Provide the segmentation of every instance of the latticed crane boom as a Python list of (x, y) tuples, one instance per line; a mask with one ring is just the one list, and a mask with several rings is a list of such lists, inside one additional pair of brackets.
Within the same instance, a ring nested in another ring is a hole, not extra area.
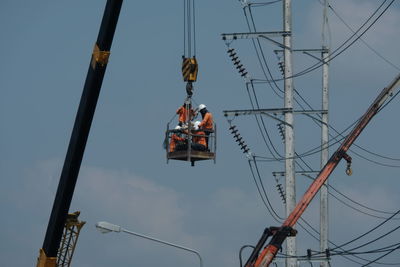
[(86, 222), (82, 221), (81, 222), (78, 218), (81, 212), (77, 211), (68, 215), (66, 220), (63, 234), (60, 247), (58, 251), (57, 258), (57, 262), (56, 267), (67, 267), (71, 266), (72, 259), (76, 246), (81, 229)]

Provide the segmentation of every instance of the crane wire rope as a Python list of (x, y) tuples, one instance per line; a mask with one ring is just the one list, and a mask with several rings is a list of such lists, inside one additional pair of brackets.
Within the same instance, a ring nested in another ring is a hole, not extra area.
[(191, 12), (190, 5), (190, 0), (187, 0), (187, 11), (186, 15), (187, 23), (188, 39), (188, 56), (190, 59), (191, 55), (191, 36), (192, 38), (191, 31), (191, 26), (190, 24), (191, 20), (190, 16)]
[(184, 43), (183, 45), (184, 55), (186, 55), (186, 14), (187, 10), (186, 5), (186, 0), (183, 0), (183, 7), (184, 11), (183, 22), (184, 30), (183, 28), (184, 34)]
[[(184, 15), (184, 57), (186, 56), (189, 58), (196, 55), (196, 39), (195, 18), (195, 4), (194, 0), (183, 0), (184, 4), (183, 3)], [(192, 54), (193, 51), (193, 56)]]
[(196, 23), (195, 10), (195, 1), (193, 0), (193, 43), (194, 49), (193, 53), (194, 51), (194, 57), (196, 54), (196, 26), (195, 21)]

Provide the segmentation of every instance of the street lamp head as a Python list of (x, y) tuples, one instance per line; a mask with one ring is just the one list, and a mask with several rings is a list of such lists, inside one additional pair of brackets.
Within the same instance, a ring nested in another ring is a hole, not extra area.
[(103, 222), (99, 222), (96, 224), (96, 228), (102, 233), (117, 232), (121, 232), (121, 226), (120, 226), (106, 222), (102, 221)]

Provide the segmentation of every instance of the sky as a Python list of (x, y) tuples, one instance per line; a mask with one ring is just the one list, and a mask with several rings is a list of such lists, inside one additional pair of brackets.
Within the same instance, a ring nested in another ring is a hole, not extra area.
[[(232, 138), (223, 110), (251, 108), (244, 80), (236, 71), (226, 52), (227, 44), (222, 41), (221, 34), (248, 31), (241, 3), (235, 0), (196, 1), (196, 56), (199, 62), (199, 73), (194, 92), (194, 103), (207, 105), (217, 124), (217, 156), (215, 165), (212, 161), (197, 162), (195, 168), (186, 162), (167, 161), (162, 145), (167, 122), (176, 123), (175, 111), (184, 102), (186, 91), (180, 72), (183, 49), (183, 1), (124, 1), (114, 38), (109, 62), (103, 83), (70, 210), (81, 211), (80, 219), (86, 222), (79, 238), (72, 264), (76, 266), (199, 266), (198, 258), (194, 254), (122, 233), (100, 234), (95, 227), (96, 222), (106, 221), (119, 225), (126, 229), (194, 249), (200, 253), (205, 266), (239, 266), (239, 249), (244, 245), (255, 245), (265, 227), (280, 225), (266, 210), (253, 180), (247, 159)], [(98, 32), (106, 1), (42, 1), (2, 0), (0, 4), (1, 59), (0, 68), (0, 204), (2, 225), (0, 229), (0, 256), (3, 266), (33, 266), (43, 242), (92, 51)], [(353, 159), (353, 176), (345, 175), (345, 163), (341, 162), (330, 178), (330, 185), (339, 192), (370, 209), (365, 209), (335, 192), (329, 201), (330, 240), (338, 246), (369, 231), (391, 214), (376, 211), (396, 212), (399, 208), (398, 180), (399, 168), (381, 165), (399, 165), (398, 139), (400, 128), (397, 122), (400, 104), (398, 96), (374, 118), (356, 142), (359, 147), (349, 152)], [(329, 70), (329, 122), (337, 131), (342, 132), (362, 115), (376, 96), (400, 72), (399, 42), (400, 5), (396, 0), (383, 16), (356, 42), (332, 61)], [(335, 13), (329, 10), (329, 45), (333, 51), (353, 34), (340, 19), (357, 30), (383, 1), (359, 0), (331, 0)], [(293, 45), (294, 49), (321, 48), (322, 6), (318, 0), (292, 1)], [(300, 154), (320, 145), (320, 128), (308, 117), (295, 115), (295, 150)], [(254, 118), (238, 116), (233, 121), (254, 155), (270, 157)], [(316, 110), (321, 108), (321, 73), (319, 69), (294, 79), (294, 87)], [(275, 181), (272, 172), (284, 170), (281, 162), (258, 162), (261, 177), (271, 202), (282, 217), (284, 207), (276, 188), (277, 183), (285, 184), (282, 177)], [(258, 31), (282, 31), (282, 2), (277, 4), (254, 8), (253, 13)], [(371, 250), (399, 243), (398, 220), (392, 220), (370, 234), (348, 245), (349, 250), (391, 231), (387, 237), (357, 251)], [(236, 40), (228, 45), (234, 48), (252, 78), (263, 79), (263, 74), (251, 40)], [(265, 84), (256, 84), (261, 108), (283, 108), (283, 100)], [(361, 258), (332, 256), (331, 266), (359, 266), (383, 254), (365, 254)], [(305, 255), (307, 249), (319, 250), (319, 243), (299, 226), (297, 255)], [(271, 43), (260, 40), (274, 77), (279, 77), (278, 58)], [(283, 145), (275, 120), (263, 118), (277, 151), (283, 154)], [(293, 54), (293, 65), (295, 74), (315, 63), (315, 59), (305, 54)], [(319, 221), (317, 196), (302, 218), (318, 230)], [(296, 191), (299, 200), (310, 183), (310, 179), (297, 174)], [(313, 170), (320, 168), (319, 153), (304, 159)], [(399, 250), (378, 261), (382, 263), (400, 263)], [(330, 146), (331, 155), (339, 144)], [(247, 259), (249, 251), (245, 250), (242, 258)], [(343, 202), (364, 212), (347, 207)], [(308, 261), (299, 266), (312, 266)]]

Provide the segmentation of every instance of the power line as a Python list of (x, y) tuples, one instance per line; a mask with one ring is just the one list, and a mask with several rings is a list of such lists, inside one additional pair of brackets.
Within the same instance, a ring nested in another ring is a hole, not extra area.
[(256, 168), (259, 179), (260, 183), (261, 183), (264, 194), (261, 191), (260, 186), (259, 186), (250, 160), (248, 161), (252, 176), (255, 183), (259, 194), (265, 207), (266, 207), (268, 211), (275, 220), (279, 223), (283, 222), (283, 218), (277, 214), (275, 210), (274, 210), (270, 201), (267, 195), (260, 176), (258, 169), (257, 170)]
[[(388, 0), (384, 0), (380, 5), (370, 16), (350, 37), (331, 53), (331, 57), (323, 63), (317, 63), (289, 77), (278, 79), (269, 80), (269, 82), (278, 81), (285, 80), (283, 79), (288, 79), (301, 76), (320, 68), (323, 64), (328, 63), (348, 49), (351, 46), (365, 34), (383, 15), (387, 10), (394, 2), (396, 0), (392, 0), (377, 17), (376, 19), (372, 21), (370, 25), (367, 26), (365, 30), (358, 34), (358, 32), (362, 30), (367, 24), (378, 12), (382, 7)], [(356, 36), (356, 37), (352, 42), (351, 40)], [(347, 46), (345, 45), (350, 42)], [(345, 47), (342, 49), (340, 48)]]
[[(269, 67), (266, 61), (261, 45), (259, 40), (257, 38), (257, 43), (260, 50), (260, 52), (258, 52), (258, 51), (255, 40), (253, 38), (252, 41), (260, 66), (265, 77), (268, 81), (271, 80), (276, 89), (282, 93), (283, 93), (283, 90), (277, 85), (275, 80), (273, 77)], [(248, 17), (247, 18), (246, 8), (242, 8), (245, 16), (249, 31), (252, 32), (252, 31), (256, 32), (255, 22), (254, 21), (250, 7), (248, 7), (253, 26), (254, 29), (252, 30)], [(272, 85), (270, 81), (268, 83), (272, 90), (278, 97), (282, 99), (283, 98), (275, 89)], [(268, 72), (270, 78), (268, 78), (268, 76), (264, 68), (261, 58), (262, 55), (263, 61)]]
[[(300, 94), (296, 91), (296, 92), (307, 105), (310, 106), (304, 98), (302, 98)], [(380, 218), (384, 218), (383, 217), (375, 216), (364, 212), (357, 209), (355, 209), (368, 215), (369, 215)], [(352, 208), (354, 208), (353, 207), (344, 202), (339, 199), (337, 199), (346, 205)], [(256, 98), (256, 95), (254, 89), (253, 83), (252, 82), (253, 93)], [(369, 159), (366, 158), (356, 153), (354, 154), (356, 154), (367, 160), (369, 160)], [(252, 18), (254, 28), (255, 28), (254, 21), (252, 15), (251, 16)], [(305, 160), (302, 160), (305, 165), (307, 166), (311, 169), (304, 161)], [(301, 158), (296, 152), (296, 157)], [(379, 162), (372, 161), (376, 163), (379, 164), (380, 164)], [(246, 19), (248, 22), (246, 13), (245, 12), (246, 18)], [(249, 7), (250, 13), (251, 14), (251, 12), (250, 8)], [(247, 83), (246, 85), (247, 89), (248, 89)], [(272, 143), (270, 139), (271, 145)], [(336, 129), (335, 131), (337, 132)], [(335, 195), (334, 197), (336, 198)], [(301, 166), (300, 164), (299, 166)], [(249, 23), (248, 24), (249, 26)], [(250, 95), (249, 96), (250, 98)], [(254, 106), (253, 107), (254, 109)]]
[(355, 238), (340, 245), (333, 248), (331, 249), (333, 250), (337, 249), (341, 249), (341, 248), (358, 240), (374, 231), (389, 221), (395, 216), (400, 213), (400, 210), (398, 210), (398, 211), (384, 221), (380, 223), (376, 226), (371, 229), (365, 233)]
[[(330, 250), (340, 249), (340, 250), (344, 251), (336, 254), (343, 257), (351, 261), (361, 265), (362, 264), (345, 256), (347, 255), (355, 257), (359, 259), (364, 261), (368, 261), (368, 260), (360, 257), (351, 252), (351, 251), (355, 249), (348, 250), (344, 250), (342, 247), (356, 241), (357, 240), (370, 233), (376, 229), (375, 228), (362, 235), (342, 245), (337, 245), (331, 241), (328, 242), (332, 244), (336, 247)], [(273, 208), (270, 201), (268, 199), (268, 205), (265, 201), (263, 196), (267, 197), (267, 195), (264, 187), (262, 185), (264, 194), (261, 191), (256, 180), (254, 172), (251, 167), (253, 178), (256, 184), (259, 194), (268, 210), (275, 220), (277, 220), (275, 217), (277, 214)], [(319, 234), (320, 233), (305, 220), (302, 218), (300, 219), (307, 225), (315, 232)], [(302, 225), (298, 223), (300, 227), (301, 227), (311, 236), (318, 241), (318, 238), (311, 233)], [(400, 213), (400, 209), (399, 211), (395, 213), (389, 218), (385, 221), (389, 221), (393, 217), (399, 213)], [(377, 239), (369, 242), (363, 245), (364, 246), (372, 243), (383, 237)], [(400, 228), (400, 226), (384, 235), (385, 236)], [(261, 177), (258, 170), (257, 174), (260, 180), (261, 185), (262, 184)], [(386, 222), (382, 222), (384, 223), (379, 224), (376, 228), (378, 228)], [(249, 165), (251, 166), (251, 162), (249, 160)], [(386, 264), (384, 263), (376, 263), (379, 264)], [(273, 211), (271, 213), (270, 207)], [(356, 249), (362, 246), (355, 248)], [(320, 252), (323, 253), (325, 252)]]
[[(374, 212), (391, 215), (395, 214), (394, 212), (390, 212), (379, 210), (369, 207), (354, 200), (342, 193), (338, 190), (333, 187), (333, 186), (329, 184), (325, 186), (327, 186), (338, 194), (340, 195), (351, 202), (361, 207)], [(383, 217), (370, 214), (352, 206), (341, 200), (336, 196), (330, 192), (329, 193), (330, 195), (340, 202), (349, 207), (359, 212), (376, 218), (383, 219), (388, 219), (388, 217)], [(304, 176), (312, 180), (316, 179), (307, 174), (301, 174)], [(400, 220), (400, 218), (392, 218), (392, 220)]]
[[(376, 20), (380, 18), (380, 17), (387, 9), (393, 2), (394, 1), (392, 1), (377, 19), (361, 34), (364, 34), (376, 21)], [(353, 44), (356, 40), (354, 41), (344, 49), (338, 53), (335, 57), (339, 55), (344, 52), (347, 48)], [(253, 88), (253, 93), (255, 97), (256, 100), (257, 98), (257, 97), (254, 91), (254, 86)], [(254, 156), (253, 160), (256, 165), (256, 159)], [(255, 179), (253, 170), (252, 169), (253, 178)], [(260, 195), (261, 193), (261, 191), (257, 185)], [(251, 163), (249, 160), (249, 164), (251, 167)], [(264, 189), (264, 193), (266, 196), (266, 193)], [(258, 172), (258, 174), (260, 178), (260, 174)], [(384, 0), (386, 1), (382, 3), (384, 3), (388, 0)], [(273, 88), (271, 85), (270, 83), (271, 88)], [(250, 93), (249, 96), (251, 99)], [(302, 96), (299, 93), (300, 97)], [(346, 44), (347, 40), (346, 42), (343, 44)], [(296, 156), (297, 157), (298, 157), (297, 153)], [(337, 48), (340, 49), (341, 47)], [(261, 179), (260, 182), (262, 183)], [(363, 27), (359, 28), (362, 29), (362, 28)], [(349, 38), (348, 42), (350, 40)], [(367, 261), (364, 259), (363, 259), (363, 260)], [(254, 110), (254, 105), (253, 108)], [(272, 142), (271, 143), (273, 146)], [(250, 12), (251, 14), (251, 11)], [(372, 16), (371, 17), (372, 19)], [(254, 24), (254, 21), (253, 22)], [(259, 59), (260, 61), (260, 58)], [(264, 59), (265, 61), (265, 58)], [(266, 61), (265, 62), (266, 64)], [(265, 75), (265, 72), (264, 73)], [(272, 78), (272, 75), (271, 76)], [(268, 77), (267, 78), (268, 80)], [(306, 165), (307, 167), (307, 164)]]
[[(273, 143), (269, 135), (267, 130), (263, 119), (261, 115), (260, 114), (260, 119), (262, 123), (264, 131), (274, 152), (280, 157), (282, 158), (282, 155), (278, 152)], [(256, 104), (258, 109), (260, 108), (258, 101), (257, 95), (256, 95), (253, 84), (251, 82), (252, 88), (252, 89)], [(275, 157), (268, 145), (267, 142), (265, 142), (271, 154), (276, 159), (278, 158), (276, 157)], [(249, 97), (251, 102), (252, 107), (254, 110), (254, 105), (252, 99), (251, 101), (251, 97), (250, 93), (249, 93)], [(262, 131), (257, 119), (257, 123), (261, 132), (263, 132)], [(248, 83), (246, 83), (246, 87), (248, 91), (249, 92), (248, 85)]]
[[(399, 229), (400, 229), (400, 226), (398, 226), (388, 232), (370, 241), (356, 247), (349, 249), (346, 250), (347, 253), (355, 250), (366, 246), (371, 244), (383, 238)], [(363, 235), (362, 236), (362, 237), (370, 233), (377, 228), (374, 229), (368, 232)], [(337, 249), (335, 248), (331, 249), (333, 250)]]
[[(380, 253), (384, 252), (391, 251), (393, 247), (398, 247), (396, 246), (400, 245), (400, 242), (397, 243), (383, 247), (367, 251), (353, 252), (349, 253), (349, 255), (364, 254), (371, 254)], [(337, 253), (333, 253), (333, 255), (337, 255), (345, 253), (343, 252), (339, 252)]]
[[(385, 257), (393, 252), (398, 249), (400, 249), (400, 245), (395, 248), (391, 250), (385, 254), (371, 261), (366, 264), (362, 265), (362, 267), (367, 266), (371, 264), (376, 262), (384, 257)], [(395, 264), (398, 265), (398, 264), (399, 263)]]
[[(354, 152), (356, 155), (362, 158), (378, 165), (380, 165), (388, 167), (400, 167), (399, 165), (394, 165), (382, 163), (369, 159), (355, 152)], [(274, 80), (270, 71), (262, 50), (262, 48), (258, 39), (257, 38), (258, 45), (260, 50), (263, 57), (264, 62), (267, 68), (270, 75), (272, 81)], [(387, 0), (386, 0), (382, 4), (370, 17), (360, 28), (355, 34), (372, 18)], [(252, 40), (256, 51), (257, 56), (259, 60), (260, 64), (267, 79), (268, 79), (261, 63), (261, 60), (258, 52), (256, 46), (255, 48), (254, 40)], [(253, 26), (254, 30), (255, 32), (256, 30), (254, 19), (250, 7), (248, 7)], [(313, 109), (301, 95), (296, 89), (294, 89), (295, 93), (305, 102), (307, 106)], [(371, 152), (357, 145), (354, 145), (365, 151), (377, 156), (381, 156), (376, 153)], [(251, 28), (248, 19), (247, 15), (244, 7), (244, 12), (249, 29), (251, 32)], [(344, 43), (337, 49), (333, 52), (333, 53), (339, 49), (348, 41), (353, 37), (356, 35), (353, 35)], [(282, 88), (281, 90), (278, 85), (274, 82), (274, 84), (278, 89), (281, 93), (282, 92)], [(273, 88), (271, 85), (271, 82), (268, 82), (275, 93), (276, 94), (281, 97)], [(300, 107), (304, 109), (297, 99), (295, 99), (296, 103), (298, 103)], [(252, 86), (254, 94), (256, 98), (256, 94), (255, 94), (253, 82), (251, 81)], [(332, 126), (328, 126), (332, 128), (337, 132)], [(248, 88), (247, 83), (246, 86)], [(273, 146), (272, 142), (271, 145)]]
[[(355, 152), (354, 153), (358, 156), (366, 160), (381, 166), (392, 167), (400, 167), (399, 165), (395, 165), (382, 163), (367, 158)], [(257, 38), (258, 45), (265, 64), (272, 80), (272, 75), (269, 68), (264, 55), (262, 48), (258, 39)], [(258, 58), (264, 74), (268, 80), (263, 65), (261, 62), (260, 56), (257, 48), (256, 48), (254, 40), (252, 40)], [(253, 26), (255, 32), (256, 28), (253, 16), (249, 5), (248, 8)], [(246, 7), (243, 8), (249, 30), (252, 31), (247, 15), (246, 11)], [(312, 109), (312, 108), (296, 89), (294, 89), (295, 93)], [(384, 1), (381, 6), (377, 9), (363, 25), (359, 30), (374, 16), (384, 3)], [(380, 157), (377, 153), (371, 152), (357, 145), (354, 145), (369, 153)], [(251, 80), (251, 83), (255, 99), (258, 100), (254, 89), (253, 80)], [(274, 89), (271, 84), (271, 82), (268, 82), (274, 92), (280, 97), (281, 97)], [(304, 111), (304, 108), (296, 98), (295, 100)], [(274, 84), (279, 91), (282, 92), (278, 85), (274, 81)], [(270, 141), (271, 145), (277, 154), (280, 155), (274, 147), (272, 142)], [(349, 40), (355, 35), (351, 36), (342, 46)], [(266, 130), (267, 135), (269, 140), (270, 140), (269, 136)], [(248, 84), (246, 83), (247, 91), (248, 89)], [(328, 126), (335, 130), (337, 132), (332, 126)], [(384, 158), (388, 158), (389, 157), (381, 156)], [(335, 50), (336, 52), (341, 46)], [(260, 115), (263, 125), (264, 123)], [(272, 153), (270, 149), (268, 145), (271, 155)], [(321, 147), (319, 145), (318, 149)], [(265, 142), (264, 135), (263, 137)], [(314, 153), (318, 153), (320, 151)], [(264, 127), (265, 130), (265, 124)]]
[[(382, 55), (376, 50), (372, 47), (364, 40), (361, 38), (360, 37), (360, 41), (366, 45), (370, 50), (383, 60), (394, 68), (398, 70), (400, 70), (400, 68), (393, 63)], [(329, 7), (332, 11), (339, 19), (349, 30), (355, 34), (356, 34), (355, 32), (338, 13), (332, 6), (329, 2), (328, 8)], [(320, 0), (317, 1), (322, 5), (324, 4)]]
[[(330, 58), (325, 62), (327, 63), (331, 61), (338, 56), (348, 49), (351, 46), (367, 32), (383, 15), (387, 10), (393, 3), (396, 0), (392, 0), (386, 7), (370, 25), (359, 35), (358, 34), (358, 33), (375, 15), (384, 4), (388, 0), (384, 0), (384, 1), (373, 13), (360, 27), (360, 28), (343, 43), (337, 48), (332, 52)], [(298, 77), (320, 68), (325, 63), (319, 64), (321, 63), (317, 63), (310, 67), (296, 74), (295, 73), (292, 77), (288, 77), (286, 78)], [(345, 44), (351, 40), (355, 35), (357, 37), (352, 41), (346, 47)], [(338, 50), (344, 46), (345, 46), (342, 50)], [(336, 56), (334, 54), (337, 52)]]

